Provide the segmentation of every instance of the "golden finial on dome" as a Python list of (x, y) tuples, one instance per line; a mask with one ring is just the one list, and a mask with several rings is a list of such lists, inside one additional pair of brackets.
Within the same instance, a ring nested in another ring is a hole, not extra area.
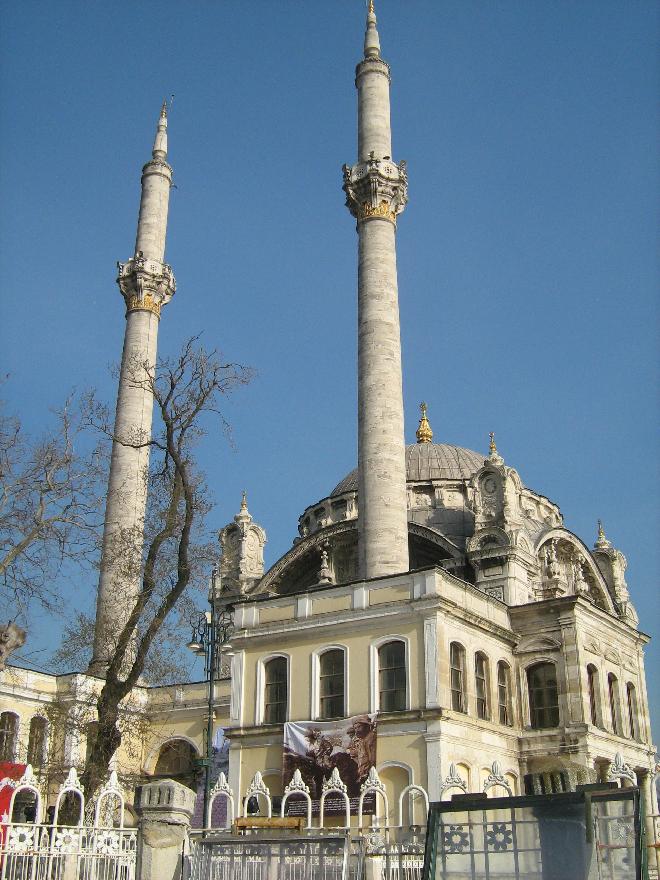
[(490, 432), (489, 437), (489, 453), (492, 455), (497, 453), (497, 449), (495, 441), (495, 436), (494, 432)]
[(247, 510), (247, 495), (245, 490), (242, 491), (241, 511)]
[(602, 522), (600, 519), (597, 521), (598, 529), (598, 537), (599, 539), (603, 539), (606, 537), (603, 526)]
[(368, 10), (369, 14), (375, 14), (374, 5), (374, 0), (369, 0)]
[(423, 401), (420, 405), (421, 416), (416, 434), (418, 444), (419, 443), (424, 443), (431, 442), (433, 437), (433, 432), (427, 417), (427, 404)]

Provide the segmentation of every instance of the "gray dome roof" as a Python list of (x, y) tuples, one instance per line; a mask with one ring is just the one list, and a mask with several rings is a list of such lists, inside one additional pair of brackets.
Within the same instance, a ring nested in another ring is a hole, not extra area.
[[(406, 473), (408, 482), (425, 482), (435, 480), (457, 480), (468, 479), (484, 465), (485, 456), (471, 450), (447, 444), (417, 443), (406, 446)], [(356, 467), (331, 491), (331, 497), (350, 491), (358, 491), (358, 471)]]

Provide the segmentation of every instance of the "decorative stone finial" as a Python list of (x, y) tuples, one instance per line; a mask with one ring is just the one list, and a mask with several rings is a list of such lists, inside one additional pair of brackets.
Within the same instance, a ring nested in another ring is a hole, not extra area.
[(160, 114), (161, 118), (167, 118), (167, 99), (164, 99), (162, 105)]
[(160, 111), (152, 153), (153, 159), (162, 161), (166, 159), (168, 147), (167, 132), (167, 102), (164, 100)]
[(241, 510), (247, 511), (247, 495), (246, 490), (242, 490)]
[(434, 435), (427, 417), (427, 404), (423, 401), (420, 405), (421, 416), (416, 434), (418, 444), (419, 443), (431, 443)]
[(606, 550), (612, 547), (611, 542), (607, 538), (604, 531), (603, 525), (600, 519), (597, 522), (598, 533), (597, 534), (597, 539), (594, 545), (594, 549)]
[(489, 451), (490, 455), (497, 453), (497, 449), (495, 441), (495, 436), (494, 432), (490, 432), (489, 437), (490, 438), (489, 445)]

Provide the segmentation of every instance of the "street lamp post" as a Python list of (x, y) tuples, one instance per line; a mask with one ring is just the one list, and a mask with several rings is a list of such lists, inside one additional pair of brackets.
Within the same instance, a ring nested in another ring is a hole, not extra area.
[(205, 780), (202, 827), (206, 828), (210, 824), (209, 808), (211, 781), (213, 745), (213, 730), (215, 691), (215, 684), (220, 675), (222, 656), (230, 656), (231, 652), (230, 636), (233, 631), (233, 605), (218, 601), (221, 588), (221, 578), (218, 571), (214, 569), (211, 578), (211, 588), (209, 594), (210, 611), (201, 612), (191, 620), (192, 637), (187, 647), (197, 655), (204, 657), (206, 679), (208, 683), (208, 706), (205, 766)]

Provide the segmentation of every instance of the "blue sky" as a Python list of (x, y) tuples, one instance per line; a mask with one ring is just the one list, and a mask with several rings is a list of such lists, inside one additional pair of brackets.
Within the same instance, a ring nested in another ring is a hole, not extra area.
[[(172, 193), (167, 254), (179, 287), (161, 322), (160, 351), (173, 352), (191, 333), (258, 371), (258, 378), (225, 405), (236, 443), (233, 451), (221, 436), (210, 438), (202, 454), (217, 503), (211, 522), (219, 528), (232, 518), (246, 487), (251, 513), (268, 530), (268, 564), (290, 547), (302, 509), (327, 494), (356, 461), (356, 236), (341, 190), (341, 165), (356, 156), (354, 68), (361, 51), (364, 10), (361, 0), (217, 2), (21, 2), (2, 5), (0, 106), (1, 266), (4, 290), (0, 311), (3, 369), (14, 377), (5, 396), (35, 431), (73, 387), (97, 386), (111, 403), (116, 392), (107, 368), (120, 357), (124, 320), (114, 263), (132, 255), (142, 164), (147, 160), (162, 96), (176, 94), (170, 118), (170, 157), (178, 187)], [(599, 516), (611, 540), (628, 556), (628, 583), (645, 631), (658, 633), (657, 263), (658, 7), (652, 2), (597, 0), (471, 2), (464, 0), (377, 0), (383, 54), (392, 66), (393, 156), (409, 161), (410, 203), (399, 223), (398, 252), (407, 436), (413, 442), (420, 400), (427, 400), (435, 439), (487, 452), (488, 431), (496, 431), (499, 450), (527, 485), (560, 504), (567, 526), (592, 545)], [(94, 584), (66, 584), (62, 590), (71, 603), (88, 608)], [(30, 636), (46, 649), (56, 642), (57, 626), (41, 620)], [(650, 690), (659, 673), (660, 643), (648, 649)]]

